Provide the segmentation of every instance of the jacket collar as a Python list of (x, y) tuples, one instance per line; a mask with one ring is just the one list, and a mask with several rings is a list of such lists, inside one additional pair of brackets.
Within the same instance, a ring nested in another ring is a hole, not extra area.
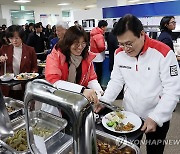
[(150, 38), (149, 39), (148, 35), (145, 34), (145, 36), (144, 45), (140, 54), (140, 55), (144, 54), (147, 50), (149, 46)]

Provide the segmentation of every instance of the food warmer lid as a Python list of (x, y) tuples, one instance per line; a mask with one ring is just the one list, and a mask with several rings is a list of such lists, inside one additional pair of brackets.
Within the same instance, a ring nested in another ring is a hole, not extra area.
[(10, 120), (5, 104), (5, 103), (1, 90), (0, 91), (0, 138), (9, 137), (7, 136), (13, 135), (14, 132), (13, 131)]

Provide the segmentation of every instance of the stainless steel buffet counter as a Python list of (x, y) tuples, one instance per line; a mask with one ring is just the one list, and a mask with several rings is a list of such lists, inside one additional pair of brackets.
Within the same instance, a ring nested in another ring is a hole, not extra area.
[[(37, 143), (35, 143), (35, 135), (43, 137), (45, 146), (47, 150), (47, 154), (98, 154), (106, 153), (110, 154), (112, 153), (123, 154), (140, 154), (140, 150), (137, 146), (123, 138), (118, 137), (121, 135), (112, 134), (103, 131), (101, 124), (95, 124), (91, 105), (81, 94), (74, 93), (67, 91), (56, 89), (50, 84), (43, 80), (34, 80), (33, 82), (28, 84), (25, 96), (24, 109), (23, 113), (25, 113), (25, 115), (16, 118), (10, 121), (14, 132), (14, 136), (2, 137), (0, 141), (0, 153), (5, 154), (29, 154), (27, 153), (41, 154), (37, 147)], [(39, 110), (35, 111), (30, 111), (28, 108), (28, 103), (33, 100), (35, 100), (62, 108), (69, 117), (72, 124), (72, 135), (68, 134), (63, 131), (67, 124), (67, 121), (64, 119)], [(104, 110), (102, 115), (100, 117), (107, 112), (109, 112), (108, 110)], [(43, 131), (45, 127), (46, 131)], [(24, 147), (24, 142), (26, 144)], [(95, 131), (95, 127), (97, 128)]]

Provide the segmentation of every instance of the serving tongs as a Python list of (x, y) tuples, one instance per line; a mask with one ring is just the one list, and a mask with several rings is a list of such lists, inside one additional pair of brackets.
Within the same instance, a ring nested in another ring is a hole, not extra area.
[(101, 100), (99, 102), (106, 107), (114, 111), (123, 111), (123, 108), (121, 107), (110, 104)]

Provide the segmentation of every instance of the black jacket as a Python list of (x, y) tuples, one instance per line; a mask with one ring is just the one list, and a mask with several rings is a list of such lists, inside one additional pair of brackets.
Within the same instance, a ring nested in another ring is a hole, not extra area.
[[(40, 33), (40, 38), (37, 34), (36, 36), (36, 32), (32, 32), (34, 33), (30, 33), (27, 40), (26, 44), (32, 47), (34, 47), (34, 48), (37, 54), (38, 53), (43, 53), (45, 49), (45, 37), (43, 33)], [(39, 55), (37, 55), (38, 59), (43, 60), (41, 61), (45, 60), (45, 55), (43, 54)]]
[(112, 71), (114, 63), (114, 53), (115, 51), (118, 47), (118, 41), (116, 36), (114, 36), (112, 32), (110, 32), (107, 38), (107, 43), (109, 54), (109, 70)]
[(166, 44), (167, 45), (174, 51), (173, 43), (171, 33), (172, 35), (172, 31), (168, 30), (163, 30), (160, 35), (159, 34), (158, 40)]

